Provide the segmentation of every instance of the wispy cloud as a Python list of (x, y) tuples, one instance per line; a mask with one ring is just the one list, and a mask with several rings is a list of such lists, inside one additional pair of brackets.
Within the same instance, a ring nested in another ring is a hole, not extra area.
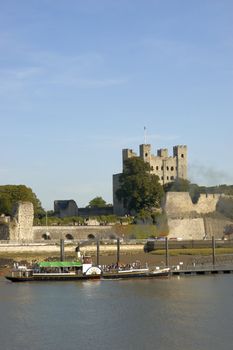
[(41, 91), (51, 85), (59, 87), (74, 87), (86, 89), (90, 88), (95, 89), (127, 84), (129, 78), (122, 76), (110, 76), (105, 71), (105, 58), (100, 53), (90, 53), (71, 56), (67, 56), (51, 52), (27, 52), (26, 49), (25, 57), (25, 61), (20, 65), (16, 63), (13, 68), (0, 69), (0, 94), (9, 93), (10, 89), (15, 92), (29, 91), (29, 93)]
[(113, 79), (103, 78), (104, 79), (99, 78), (93, 79), (95, 78), (78, 78), (80, 77), (74, 75), (72, 77), (68, 75), (66, 76), (62, 75), (64, 76), (56, 76), (52, 78), (46, 82), (47, 85), (66, 86), (70, 86), (80, 88), (99, 88), (110, 87), (112, 86), (125, 84), (129, 81), (128, 80), (127, 78), (117, 78)]

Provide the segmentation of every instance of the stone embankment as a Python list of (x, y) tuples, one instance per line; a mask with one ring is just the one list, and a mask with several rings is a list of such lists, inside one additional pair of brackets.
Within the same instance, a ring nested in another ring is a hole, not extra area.
[(224, 228), (228, 225), (233, 222), (226, 218), (214, 218), (210, 217), (209, 213), (216, 213), (217, 206), (221, 198), (227, 198), (228, 196), (217, 194), (201, 194), (197, 203), (193, 203), (188, 192), (167, 192), (163, 206), (168, 218), (169, 233), (168, 238), (173, 238), (171, 237), (186, 239), (209, 239), (213, 236), (218, 239), (223, 237), (224, 233)]
[[(0, 244), (0, 255), (13, 255), (17, 254), (21, 255), (26, 254), (30, 254), (34, 255), (38, 254), (45, 254), (49, 255), (54, 254), (58, 255), (60, 252), (60, 245), (55, 243), (51, 244), (41, 243), (31, 243), (25, 244), (10, 243), (6, 244)], [(139, 243), (135, 244), (122, 244), (120, 248), (122, 254), (129, 253), (142, 252), (144, 247), (144, 243)], [(100, 246), (100, 254), (111, 254), (117, 251), (117, 247), (116, 244), (104, 244)], [(88, 254), (96, 254), (96, 244), (80, 247), (80, 252)], [(75, 248), (77, 247), (78, 243), (76, 244), (69, 244), (65, 245), (65, 253), (69, 254), (73, 253), (75, 256)]]

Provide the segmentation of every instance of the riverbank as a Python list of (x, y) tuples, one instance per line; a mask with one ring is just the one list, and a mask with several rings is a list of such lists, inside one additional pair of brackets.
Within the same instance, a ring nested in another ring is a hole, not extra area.
[[(0, 248), (0, 275), (5, 275), (12, 267), (14, 262), (17, 262), (21, 264), (30, 264), (36, 262), (47, 260), (59, 260), (60, 256), (60, 246), (48, 246), (38, 246), (36, 250), (34, 246), (32, 250), (29, 246), (18, 246), (10, 248), (10, 247), (6, 250)], [(140, 261), (142, 265), (148, 264), (150, 266), (166, 266), (166, 260), (165, 251), (158, 251), (158, 255), (155, 250), (149, 253), (145, 253), (143, 249), (143, 245), (137, 244), (139, 245), (122, 245), (120, 251), (120, 263), (125, 264), (131, 263), (136, 261)], [(201, 255), (199, 250), (197, 250), (197, 254), (188, 255), (186, 250), (184, 249), (182, 254), (181, 250), (178, 254), (173, 255), (173, 251), (170, 251), (169, 260), (169, 266), (175, 266), (179, 265), (182, 268), (201, 265), (210, 265), (212, 262), (212, 258), (211, 254)], [(100, 265), (108, 265), (116, 262), (117, 256), (116, 245), (101, 246), (100, 247)], [(222, 254), (215, 257), (216, 263), (222, 264), (227, 263), (233, 263), (233, 254)], [(82, 254), (91, 255), (95, 265), (96, 263), (96, 246), (87, 246), (80, 249)], [(76, 256), (74, 246), (65, 247), (65, 259), (70, 260), (75, 260)]]

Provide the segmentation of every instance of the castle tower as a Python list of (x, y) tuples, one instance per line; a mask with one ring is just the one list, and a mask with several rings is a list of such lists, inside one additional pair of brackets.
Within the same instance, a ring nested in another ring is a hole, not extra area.
[(150, 164), (151, 158), (151, 145), (149, 144), (141, 144), (139, 148), (140, 152), (140, 158), (142, 158), (145, 162), (149, 162)]
[(186, 179), (187, 179), (187, 146), (183, 145), (173, 146), (173, 154), (174, 158), (176, 158), (177, 176), (177, 178)]
[(129, 159), (130, 158), (135, 157), (138, 155), (131, 149), (123, 149), (122, 152), (122, 163), (123, 161), (122, 167), (124, 171), (124, 164), (125, 160)]
[[(157, 150), (157, 155), (153, 155), (151, 152), (151, 144), (142, 144), (139, 146), (139, 157), (145, 162), (149, 162), (151, 169), (151, 173), (157, 175), (161, 185), (164, 185), (170, 182), (174, 182), (178, 178), (187, 179), (187, 146), (182, 145), (178, 145), (173, 147), (173, 156), (169, 156), (168, 149), (164, 148)], [(113, 201), (114, 213), (117, 215), (125, 215), (125, 210), (122, 202), (118, 201), (118, 200), (115, 194), (116, 191), (120, 186), (119, 180), (120, 174), (113, 174)], [(123, 165), (123, 173), (124, 171), (124, 162), (128, 159), (134, 157), (138, 157), (138, 155), (130, 149), (123, 149), (122, 155)]]
[(157, 155), (158, 157), (167, 158), (168, 156), (168, 149), (158, 149), (157, 151)]

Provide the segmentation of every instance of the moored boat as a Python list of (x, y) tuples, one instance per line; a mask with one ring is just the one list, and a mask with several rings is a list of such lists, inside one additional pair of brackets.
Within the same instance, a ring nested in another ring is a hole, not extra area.
[(170, 268), (150, 267), (149, 269), (148, 265), (144, 266), (143, 266), (138, 262), (132, 264), (124, 266), (116, 266), (112, 268), (103, 268), (102, 277), (102, 279), (116, 279), (137, 278), (151, 278), (162, 277), (166, 277), (170, 275)]
[(13, 282), (20, 282), (43, 281), (65, 281), (95, 279), (100, 279), (102, 270), (99, 267), (92, 264), (91, 257), (85, 256), (82, 261), (45, 261), (35, 264), (31, 267), (15, 264), (12, 270), (10, 275), (5, 276), (5, 278)]

